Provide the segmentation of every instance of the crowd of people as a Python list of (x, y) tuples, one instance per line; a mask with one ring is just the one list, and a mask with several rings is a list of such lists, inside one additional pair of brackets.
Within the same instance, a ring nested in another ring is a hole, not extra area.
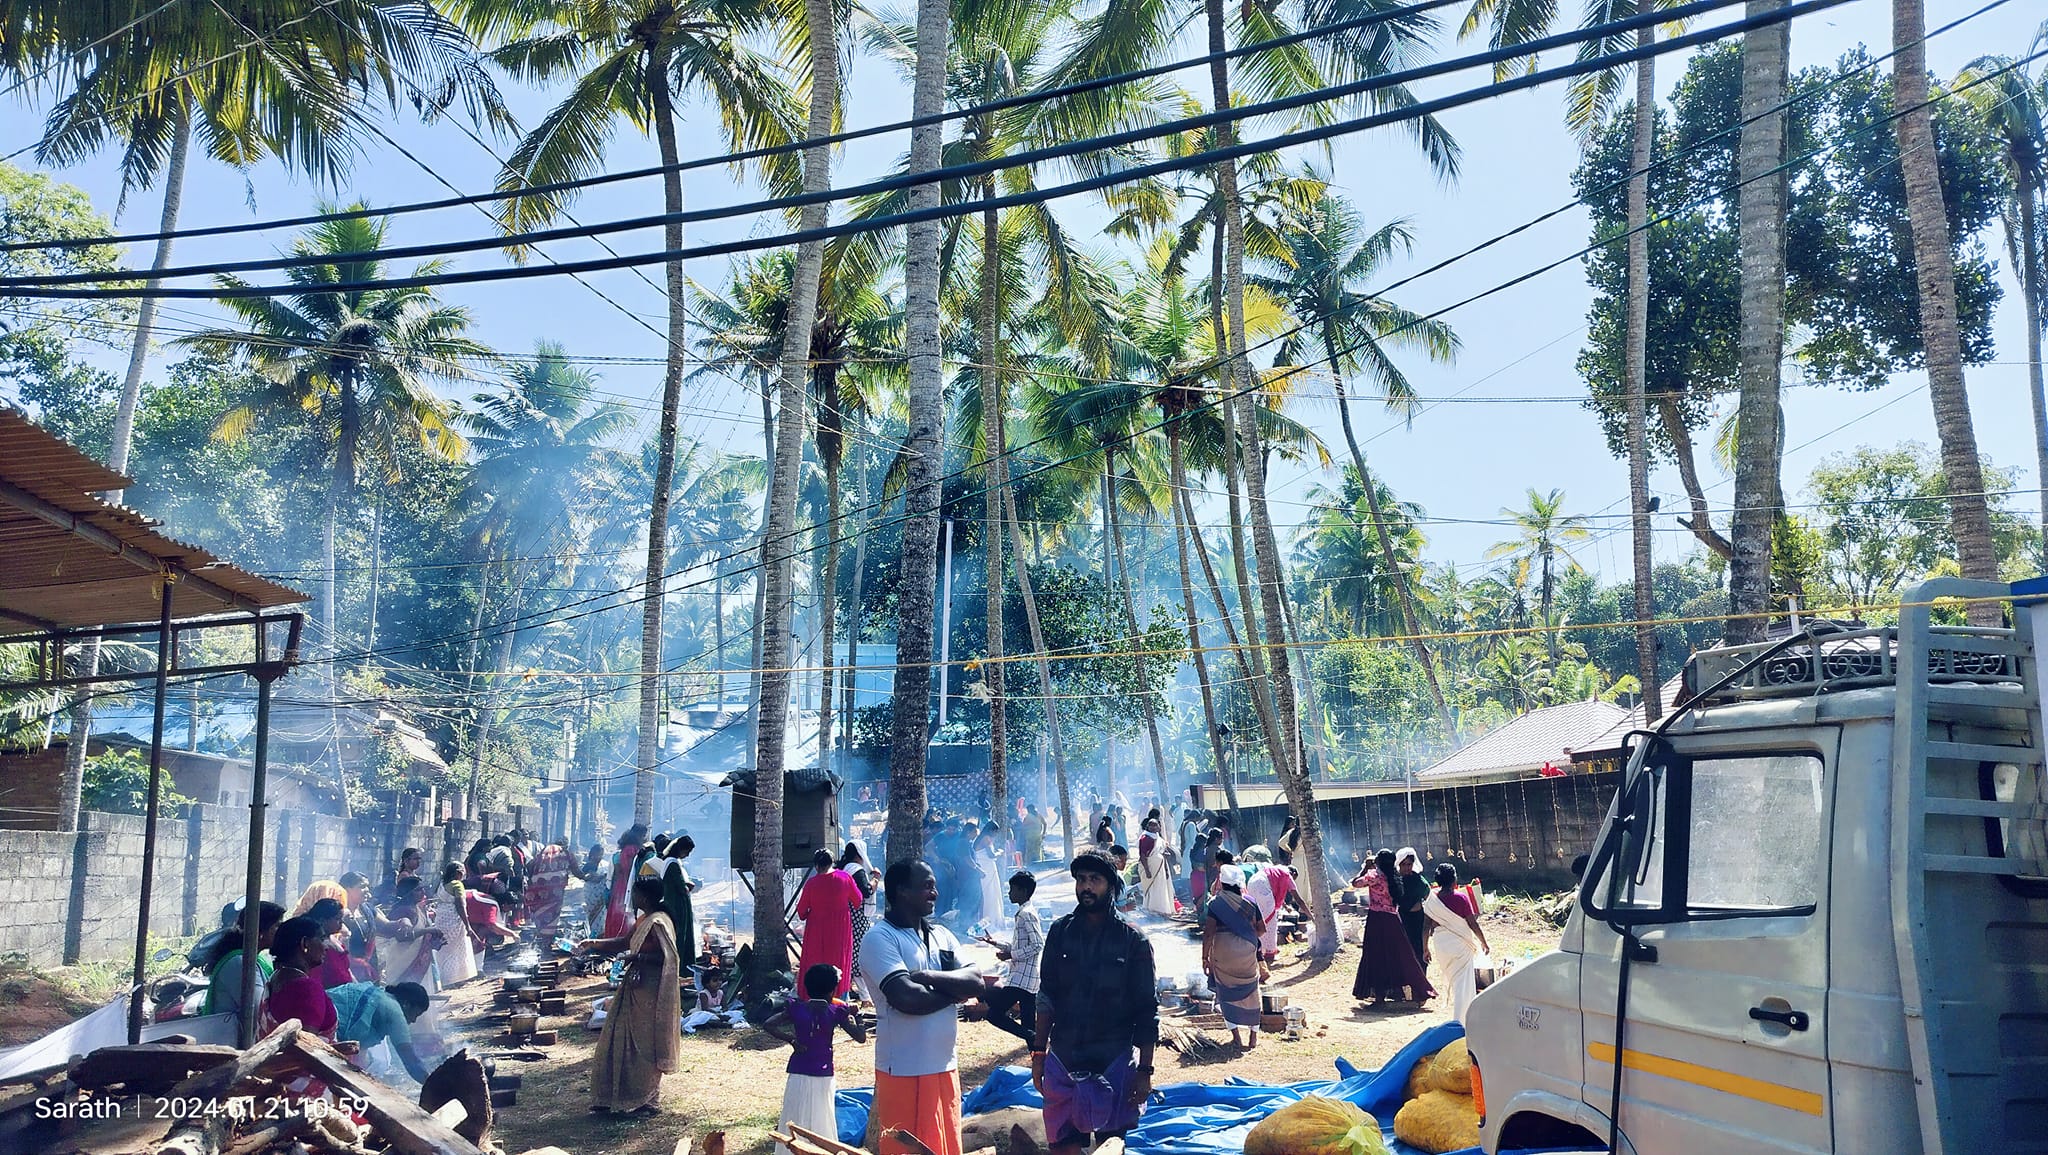
[[(476, 978), (483, 956), (519, 941), (527, 926), (544, 936), (558, 929), (567, 879), (584, 873), (563, 839), (543, 844), (520, 829), (473, 843), (462, 860), (429, 867), (420, 848), (405, 847), (394, 867), (376, 884), (357, 870), (309, 884), (293, 907), (259, 902), (254, 945), (245, 941), (244, 904), (240, 900), (222, 909), (220, 930), (203, 938), (189, 959), (207, 977), (199, 1013), (254, 1017), (261, 1031), (288, 1020), (339, 1045), (362, 1066), (389, 1077), (399, 1071), (422, 1080), (443, 1049), (432, 1019), (433, 994)], [(244, 1005), (244, 970), (254, 967), (254, 1003)]]

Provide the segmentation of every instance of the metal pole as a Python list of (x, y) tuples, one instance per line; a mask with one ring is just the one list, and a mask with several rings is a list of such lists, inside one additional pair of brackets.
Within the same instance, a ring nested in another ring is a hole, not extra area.
[(941, 603), (942, 607), (940, 641), (938, 724), (941, 728), (946, 724), (948, 700), (947, 677), (950, 661), (950, 625), (953, 540), (953, 520), (949, 518), (944, 521), (945, 531), (943, 569), (941, 585)]
[(256, 946), (259, 938), (265, 820), (267, 808), (268, 748), (272, 687), (276, 674), (266, 671), (256, 675), (258, 684), (253, 751), (247, 862), (242, 930), (244, 947), (239, 1001), (242, 1011), (238, 1028), (238, 1046), (246, 1048), (254, 1044), (258, 1017), (255, 1011), (258, 968), (255, 964)]
[(153, 713), (138, 912), (128, 1020), (128, 1040), (131, 1045), (140, 1043), (148, 959), (147, 943), (149, 931), (161, 786), (162, 758), (172, 631), (171, 626), (173, 592), (176, 578), (167, 573), (160, 575), (160, 613), (153, 697)]

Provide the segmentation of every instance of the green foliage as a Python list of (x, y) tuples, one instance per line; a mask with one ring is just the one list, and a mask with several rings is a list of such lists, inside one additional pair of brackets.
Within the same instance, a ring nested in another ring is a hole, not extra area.
[[(111, 748), (86, 760), (81, 798), (84, 809), (113, 813), (140, 815), (147, 811), (149, 774), (147, 754), (131, 748)], [(169, 818), (194, 800), (181, 795), (171, 788), (168, 769), (160, 772), (158, 815)]]
[[(1788, 159), (1802, 158), (1788, 170), (1786, 313), (1791, 355), (1808, 381), (1847, 388), (1871, 388), (1922, 363), (1921, 337), (1892, 110), (1888, 72), (1867, 68), (1868, 54), (1858, 48), (1831, 67), (1807, 68), (1791, 79), (1787, 134)], [(1718, 396), (1736, 390), (1740, 307), (1733, 191), (1735, 174), (1741, 62), (1740, 47), (1729, 45), (1696, 54), (1659, 119), (1650, 179), (1650, 305), (1646, 391), (1654, 401), (1672, 406), (1685, 430), (1696, 430), (1708, 423)], [(1615, 455), (1625, 453), (1621, 381), (1625, 298), (1625, 176), (1631, 152), (1631, 110), (1623, 107), (1594, 134), (1573, 183), (1592, 209), (1595, 239), (1617, 237), (1587, 259), (1587, 272), (1596, 294), (1578, 367)], [(1956, 260), (1959, 321), (1966, 361), (1978, 364), (1992, 356), (1990, 324), (2000, 290), (1980, 235), (1997, 213), (2004, 182), (1996, 142), (1965, 101), (1937, 101), (1935, 131), (1950, 234)], [(1654, 449), (1670, 452), (1669, 434), (1653, 412), (1650, 433)]]

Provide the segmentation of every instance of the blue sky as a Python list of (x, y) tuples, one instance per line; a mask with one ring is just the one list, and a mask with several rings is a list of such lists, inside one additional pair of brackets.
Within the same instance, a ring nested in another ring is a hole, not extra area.
[[(1486, 401), (1491, 398), (1569, 398), (1584, 392), (1573, 370), (1591, 293), (1576, 263), (1448, 315), (1465, 343), (1456, 366), (1408, 365), (1421, 395), (1455, 399), (1426, 409), (1408, 429), (1365, 406), (1356, 408), (1368, 458), (1400, 495), (1427, 509), (1430, 560), (1476, 572), (1488, 545), (1501, 538), (1500, 507), (1522, 505), (1524, 489), (1565, 489), (1569, 511), (1592, 516), (1601, 533), (1580, 560), (1614, 578), (1627, 574), (1626, 469), (1609, 455), (1593, 417), (1574, 401)], [(1373, 220), (1407, 216), (1418, 238), (1413, 258), (1390, 275), (1422, 267), (1569, 201), (1578, 147), (1562, 124), (1562, 89), (1552, 86), (1453, 110), (1442, 117), (1464, 149), (1463, 172), (1453, 186), (1437, 182), (1403, 138), (1384, 132), (1342, 140), (1327, 163), (1336, 184)], [(555, 337), (577, 355), (659, 357), (663, 307), (652, 270), (597, 273), (588, 280), (623, 309), (565, 278), (450, 287), (445, 296), (474, 310), (479, 339), (506, 351), (528, 351), (536, 337)], [(192, 227), (298, 214), (323, 198), (388, 203), (445, 197), (449, 189), (413, 161), (373, 139), (347, 187), (320, 190), (267, 165), (244, 174), (198, 159), (193, 165), (181, 225)], [(1869, 394), (1794, 387), (1786, 392), (1788, 501), (1802, 502), (1805, 475), (1828, 452), (1934, 438), (1923, 375), (1913, 373)], [(2023, 490), (2037, 486), (2029, 441), (2022, 321), (2011, 276), (2001, 268), (2007, 294), (1996, 321), (1997, 363), (1970, 370), (1969, 382), (1980, 447), (1993, 462), (2018, 469)], [(1586, 219), (1576, 211), (1416, 283), (1398, 295), (1411, 308), (1432, 310), (1572, 252), (1586, 242)], [(1797, 22), (1792, 35), (1793, 67), (1828, 63), (1860, 42), (1880, 54), (1890, 49), (1889, 3), (1858, 0)], [(759, 453), (759, 398), (738, 382), (700, 381), (687, 385), (682, 433), (734, 451)], [(1930, 66), (1944, 77), (1985, 53), (2023, 54), (2042, 18), (2036, 0), (2016, 0), (1929, 43)], [(495, 162), (455, 125), (397, 124), (391, 136), (458, 190), (489, 189)], [(862, 58), (850, 79), (850, 126), (895, 121), (908, 115), (908, 89), (888, 64)], [(636, 182), (593, 190), (570, 210), (585, 222), (660, 211), (658, 185)], [(1271, 476), (1276, 523), (1304, 521), (1311, 488), (1335, 479), (1319, 467), (1279, 464)], [(288, 233), (274, 232), (180, 242), (177, 263), (267, 255), (289, 243)], [(489, 226), (477, 209), (458, 209), (395, 221), (397, 245), (475, 234)], [(838, 184), (873, 178), (895, 166), (903, 138), (885, 137), (850, 145), (834, 173)], [(687, 173), (686, 199), (692, 209), (744, 202), (759, 194), (721, 168)], [(646, 407), (659, 387), (658, 365), (603, 366), (602, 387)], [(119, 191), (111, 156), (59, 172), (111, 212)], [(14, 104), (0, 125), (0, 154), (32, 143), (44, 109)], [(745, 219), (692, 227), (691, 242), (782, 232), (780, 219)], [(723, 151), (711, 118), (690, 108), (681, 152), (689, 158)], [(1296, 411), (1341, 452), (1336, 414), (1325, 384)], [(614, 138), (610, 169), (656, 164), (653, 146), (627, 131)], [(119, 224), (137, 232), (154, 228), (161, 202), (153, 189), (131, 196)], [(1659, 557), (1690, 553), (1691, 539), (1666, 513), (1659, 518)], [(1936, 27), (1981, 6), (1983, 0), (1928, 0), (1928, 24)], [(204, 303), (168, 301), (166, 324), (184, 329), (211, 318)], [(1659, 470), (1651, 480), (1667, 511), (1683, 506), (1675, 471)], [(544, 94), (507, 90), (523, 124), (545, 112)], [(570, 242), (547, 250), (560, 260), (603, 255), (592, 242)], [(613, 236), (621, 252), (658, 247), (658, 233)], [(1704, 463), (1710, 499), (1725, 503), (1733, 486)], [(716, 284), (726, 260), (693, 262), (692, 279)], [(1659, 59), (1660, 89), (1683, 72), (1682, 58)], [(1428, 96), (1483, 79), (1470, 72), (1423, 89)], [(2022, 511), (2039, 507), (2027, 492), (2011, 500)], [(500, 259), (488, 252), (462, 261), (478, 267)]]

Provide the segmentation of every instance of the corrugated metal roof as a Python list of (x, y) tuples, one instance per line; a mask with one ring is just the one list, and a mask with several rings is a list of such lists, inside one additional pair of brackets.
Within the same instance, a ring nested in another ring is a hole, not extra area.
[(1514, 719), (1417, 774), (1418, 782), (1537, 771), (1546, 764), (1566, 765), (1570, 760), (1569, 750), (1587, 747), (1628, 717), (1628, 711), (1616, 704), (1595, 699), (1539, 709)]
[(0, 637), (50, 628), (74, 628), (153, 621), (159, 616), (158, 575), (176, 574), (171, 608), (178, 619), (304, 603), (306, 595), (225, 563), (205, 550), (155, 531), (158, 523), (133, 510), (104, 501), (97, 493), (126, 488), (131, 482), (33, 423), (21, 412), (0, 405), (0, 557)]

